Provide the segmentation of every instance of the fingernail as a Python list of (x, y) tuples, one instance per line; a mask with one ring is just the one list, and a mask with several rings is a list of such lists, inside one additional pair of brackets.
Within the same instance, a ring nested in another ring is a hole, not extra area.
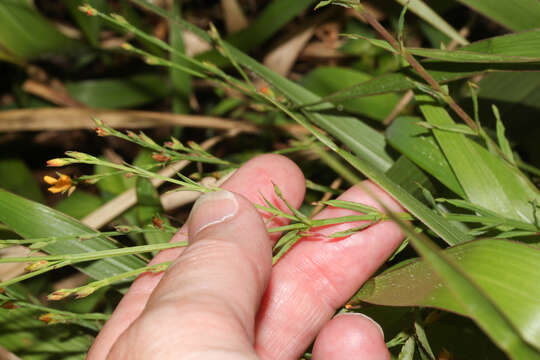
[(238, 203), (234, 194), (225, 190), (220, 190), (215, 192), (211, 192), (203, 195), (195, 202), (189, 220), (190, 225), (189, 228), (192, 232), (189, 238), (194, 239), (198, 233), (211, 226), (222, 223), (231, 218), (234, 217), (238, 210)]
[(362, 313), (358, 312), (351, 312), (347, 313), (341, 313), (335, 316), (350, 316), (348, 315), (360, 316), (368, 320), (374, 324), (379, 330), (383, 338), (385, 337), (384, 332), (381, 326), (374, 320), (370, 317)]

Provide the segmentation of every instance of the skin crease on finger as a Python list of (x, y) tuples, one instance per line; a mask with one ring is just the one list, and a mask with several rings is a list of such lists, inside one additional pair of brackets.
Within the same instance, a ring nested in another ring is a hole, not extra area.
[[(277, 184), (287, 200), (294, 206), (298, 207), (303, 201), (305, 190), (305, 180), (301, 171), (292, 161), (285, 157), (277, 155), (261, 155), (247, 162), (229, 179), (223, 184), (223, 188), (241, 194), (254, 203), (265, 204), (261, 194), (276, 206), (284, 211), (289, 212), (285, 205), (276, 195), (273, 188), (273, 183)], [(151, 293), (162, 278), (162, 274), (143, 274), (136, 280), (96, 339), (86, 359), (93, 360), (99, 360), (104, 359), (118, 337), (142, 312)], [(171, 249), (160, 252), (151, 263), (159, 263), (176, 259), (181, 254), (183, 249)], [(183, 241), (187, 239), (186, 231), (184, 227), (170, 241)], [(273, 218), (267, 226), (269, 227), (280, 226), (287, 223), (285, 219)], [(275, 242), (279, 238), (279, 234), (271, 234), (271, 240)], [(269, 214), (262, 214), (264, 218), (269, 218)]]

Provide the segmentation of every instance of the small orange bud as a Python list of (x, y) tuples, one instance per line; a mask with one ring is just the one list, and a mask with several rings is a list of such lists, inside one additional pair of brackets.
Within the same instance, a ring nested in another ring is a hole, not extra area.
[(264, 94), (268, 95), (270, 93), (270, 89), (266, 86), (265, 86), (261, 88), (261, 92)]
[(69, 161), (66, 159), (59, 158), (55, 158), (47, 161), (47, 166), (52, 167), (60, 167), (69, 164)]
[(171, 157), (167, 155), (159, 153), (154, 153), (152, 156), (153, 159), (159, 162), (166, 162), (171, 160)]
[(68, 296), (70, 293), (65, 290), (67, 289), (60, 289), (62, 290), (58, 290), (48, 295), (47, 298), (49, 300), (56, 301), (61, 300)]
[(39, 317), (39, 320), (44, 322), (48, 324), (51, 324), (49, 323), (53, 322), (53, 314), (51, 313), (47, 313), (42, 315)]
[(2, 306), (2, 308), (7, 309), (16, 309), (19, 307), (13, 303), (8, 301), (9, 302), (4, 303)]
[(106, 130), (100, 127), (97, 127), (95, 130), (97, 135), (101, 137), (104, 137), (109, 135), (109, 132)]
[(159, 229), (163, 229), (163, 227), (164, 221), (160, 218), (156, 216), (155, 215), (152, 219), (153, 226)]
[(80, 299), (81, 298), (86, 297), (94, 293), (97, 289), (98, 288), (88, 287), (90, 286), (85, 286), (75, 293), (76, 299)]

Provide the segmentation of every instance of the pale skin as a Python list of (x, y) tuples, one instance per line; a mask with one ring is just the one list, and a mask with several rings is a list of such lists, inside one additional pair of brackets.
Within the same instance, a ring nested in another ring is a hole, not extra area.
[[(151, 263), (175, 261), (164, 274), (142, 274), (134, 283), (96, 339), (88, 355), (89, 360), (116, 359), (235, 359), (298, 359), (314, 340), (313, 359), (343, 359), (386, 360), (390, 358), (381, 329), (372, 319), (359, 315), (342, 315), (334, 317), (335, 313), (392, 253), (404, 237), (397, 225), (388, 221), (378, 223), (348, 237), (331, 240), (323, 236), (360, 225), (355, 223), (333, 225), (315, 229), (318, 235), (301, 239), (273, 268), (271, 249), (280, 234), (268, 234), (266, 228), (287, 224), (285, 219), (269, 219), (268, 215), (256, 210), (252, 203), (264, 204), (261, 193), (278, 207), (286, 211), (285, 204), (275, 195), (272, 182), (277, 184), (285, 197), (293, 206), (300, 207), (305, 193), (305, 180), (299, 168), (287, 158), (276, 155), (263, 155), (249, 161), (221, 187), (226, 190), (197, 201), (188, 221), (170, 241), (190, 241), (188, 248), (170, 249), (159, 253)], [(349, 189), (339, 197), (344, 200), (360, 202), (381, 209), (380, 201), (391, 211), (404, 211), (399, 205), (381, 189), (368, 181)], [(327, 208), (316, 217), (325, 218), (352, 215), (350, 210)]]

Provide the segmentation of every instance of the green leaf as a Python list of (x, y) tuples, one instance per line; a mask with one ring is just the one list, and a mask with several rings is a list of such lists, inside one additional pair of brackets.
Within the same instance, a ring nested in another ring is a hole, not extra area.
[(540, 29), (532, 29), (532, 30), (493, 37), (478, 41), (461, 48), (460, 50), (470, 52), (508, 56), (535, 58), (540, 57)]
[(423, 352), (426, 354), (421, 354), (422, 358), (427, 358), (431, 360), (435, 360), (435, 355), (434, 355), (428, 340), (427, 337), (424, 327), (416, 321), (414, 324), (416, 335), (417, 340), (420, 346), (419, 349), (421, 353)]
[(422, 199), (424, 189), (428, 189), (432, 192), (435, 191), (434, 187), (431, 181), (424, 172), (406, 157), (402, 155), (386, 173), (387, 176), (405, 190), (417, 198)]
[[(530, 223), (534, 222), (530, 201), (540, 202), (540, 194), (523, 174), (503, 160), (461, 134), (453, 133), (441, 130), (433, 129), (434, 135), (467, 197), (471, 202), (496, 212), (508, 218)], [(455, 123), (445, 109), (428, 95), (417, 95), (417, 101), (421, 104), (420, 108), (427, 121), (436, 125), (451, 125)]]
[(407, 340), (403, 346), (399, 354), (398, 359), (399, 360), (412, 360), (414, 359), (415, 345), (414, 337), (410, 336)]
[(30, 5), (28, 1), (22, 0), (4, 0), (0, 2), (0, 43), (12, 54), (19, 58), (27, 60), (54, 53), (60, 53), (69, 54), (84, 48), (79, 42), (68, 38), (62, 34)]
[[(53, 236), (79, 235), (97, 232), (74, 219), (44, 205), (36, 203), (0, 189), (0, 221), (4, 223), (25, 238), (37, 238)], [(144, 266), (145, 262), (135, 256), (129, 256), (115, 257), (77, 265), (78, 269), (95, 279), (101, 279)], [(47, 246), (43, 250), (52, 255), (71, 254), (116, 249), (115, 240), (103, 236), (93, 239), (89, 239), (84, 241), (74, 240), (57, 242)]]
[(140, 74), (134, 76), (123, 78), (113, 78), (93, 80), (88, 80), (76, 82), (68, 82), (65, 84), (68, 92), (72, 97), (88, 106), (95, 108), (113, 109), (128, 108), (144, 105), (157, 100), (166, 96), (169, 91), (167, 86), (164, 86), (164, 79), (162, 76), (153, 74)]
[(493, 104), (492, 109), (496, 119), (496, 127), (497, 139), (500, 147), (507, 160), (511, 162), (514, 166), (516, 164), (510, 144), (508, 140), (505, 135), (505, 128), (502, 122), (498, 108)]
[[(469, 50), (453, 50), (451, 51), (447, 50), (423, 48), (407, 48), (408, 52), (414, 55), (427, 58), (450, 62), (477, 63), (536, 63), (540, 62), (540, 57), (531, 57), (502, 54), (497, 54), (476, 52)], [(466, 49), (470, 47), (465, 47)]]
[(15, 193), (26, 198), (39, 202), (44, 202), (44, 198), (39, 185), (26, 165), (22, 160), (16, 159), (2, 159), (0, 162), (0, 187), (4, 189)]
[[(540, 289), (537, 285), (540, 280), (540, 274), (537, 270), (537, 266), (540, 261), (540, 251), (532, 247), (512, 241), (499, 239), (485, 239), (466, 243), (442, 251), (436, 260), (429, 258), (397, 265), (368, 281), (354, 297), (352, 303), (360, 301), (389, 306), (413, 306), (434, 307), (471, 317), (483, 327), (478, 316), (483, 316), (470, 308), (476, 304), (479, 310), (495, 310), (504, 316), (526, 341), (540, 349), (540, 331), (536, 325), (540, 310)], [(491, 331), (496, 332), (509, 328), (507, 325), (496, 325), (490, 322)], [(491, 313), (485, 320), (500, 321), (501, 316)], [(469, 282), (470, 286), (454, 287), (454, 281)], [(431, 265), (436, 261), (444, 261), (450, 265)], [(474, 294), (469, 294), (471, 283), (476, 289)], [(457, 270), (445, 270), (449, 266)], [(485, 304), (486, 299), (494, 305)], [(475, 299), (482, 296), (485, 300)], [(461, 279), (455, 280), (458, 275)]]
[[(372, 79), (372, 76), (365, 73), (342, 67), (318, 67), (302, 78), (300, 84), (311, 91), (320, 96), (325, 96), (334, 93), (339, 90)], [(363, 99), (359, 98), (347, 101), (342, 103), (343, 109), (349, 112), (367, 116), (382, 121), (387, 117), (398, 102), (400, 98), (395, 94), (386, 94)]]
[(462, 3), (466, 5), (508, 28), (516, 31), (537, 28), (540, 21), (540, 2), (533, 0), (458, 0)]
[(389, 143), (418, 166), (434, 177), (451, 190), (462, 197), (466, 196), (464, 192), (442, 151), (429, 130), (415, 124), (422, 119), (415, 117), (404, 117), (397, 118), (387, 130), (386, 134)]

